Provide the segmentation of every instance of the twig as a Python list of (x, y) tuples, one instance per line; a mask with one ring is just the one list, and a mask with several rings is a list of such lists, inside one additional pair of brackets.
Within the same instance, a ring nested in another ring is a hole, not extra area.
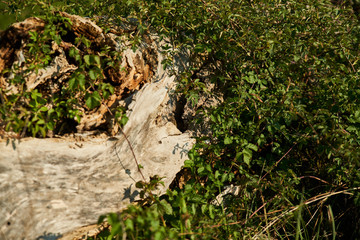
[[(252, 213), (248, 219), (247, 218), (243, 224), (246, 224), (249, 219), (250, 219), (258, 212), (270, 202), (276, 197), (273, 197), (273, 198), (268, 201), (269, 202), (264, 202), (262, 206), (259, 207), (256, 211)], [(268, 215), (270, 214), (268, 213), (267, 213)]]
[[(137, 166), (137, 168), (142, 177), (142, 178), (146, 183), (146, 180), (142, 172), (136, 157), (133, 149), (132, 145), (128, 139), (126, 134), (125, 133), (122, 129), (120, 125), (119, 128), (121, 132), (126, 140), (128, 144), (134, 158), (135, 162)], [(110, 109), (107, 105), (108, 104), (102, 103), (108, 110), (111, 115), (114, 116), (114, 115)]]
[(141, 170), (138, 162), (136, 157), (132, 146), (130, 142), (127, 137), (127, 136), (124, 132), (121, 127), (119, 128), (127, 142), (129, 146), (133, 156), (136, 164), (137, 166), (137, 168), (142, 177), (145, 182), (146, 182), (146, 180)]
[(125, 167), (122, 162), (120, 157), (116, 148), (117, 144), (118, 143), (115, 143), (114, 148), (115, 148), (115, 152), (118, 158), (121, 165), (125, 171), (134, 182), (136, 183), (136, 180), (132, 177), (130, 173), (127, 172)]
[(333, 185), (328, 182), (317, 177), (313, 176), (302, 176), (300, 177), (299, 178), (299, 179), (310, 178), (315, 179), (326, 184), (331, 185)]
[(283, 158), (287, 156), (290, 152), (297, 144), (297, 142), (295, 142), (295, 144), (281, 157), (272, 167), (261, 179), (259, 179), (258, 183), (264, 179), (276, 166), (277, 168), (277, 166)]

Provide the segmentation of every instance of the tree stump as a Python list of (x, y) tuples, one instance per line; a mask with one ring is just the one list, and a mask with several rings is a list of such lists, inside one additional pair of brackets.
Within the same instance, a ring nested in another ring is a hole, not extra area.
[[(147, 42), (142, 42), (135, 52), (131, 50), (129, 45), (119, 42), (114, 34), (105, 32), (88, 19), (64, 13), (59, 13), (73, 22), (68, 36), (86, 35), (94, 49), (107, 45), (114, 49), (123, 51), (122, 60), (117, 68), (113, 67), (104, 71), (106, 80), (116, 85), (114, 94), (92, 111), (80, 107), (84, 117), (76, 127), (76, 131), (65, 134), (58, 133), (43, 139), (30, 137), (12, 138), (3, 131), (4, 136), (0, 141), (0, 239), (55, 239), (79, 227), (95, 223), (100, 215), (110, 212), (117, 212), (138, 198), (138, 191), (135, 186), (136, 181), (143, 180), (134, 157), (143, 167), (141, 171), (147, 181), (153, 174), (164, 178), (165, 187), (161, 188), (158, 193), (164, 192), (181, 168), (194, 141), (188, 133), (180, 131), (177, 127), (175, 115), (178, 104), (173, 93), (176, 77), (167, 69), (163, 70), (161, 48), (165, 41), (160, 42), (156, 36), (149, 34)], [(55, 92), (58, 82), (67, 82), (70, 76), (78, 67), (69, 57), (68, 53), (70, 46), (76, 46), (71, 40), (51, 44), (55, 55), (50, 64), (36, 73), (29, 74), (26, 78), (27, 89), (37, 89), (44, 94), (50, 85)], [(21, 23), (16, 23), (1, 34), (0, 45), (0, 72), (17, 64), (26, 65), (21, 58), (25, 50), (24, 43), (29, 36), (29, 31), (42, 31), (46, 23), (38, 18), (30, 18)], [(121, 132), (116, 128), (109, 116), (112, 108), (119, 105), (126, 105), (129, 120)], [(182, 71), (186, 65), (186, 53), (174, 58), (173, 71)], [(0, 80), (0, 87), (9, 91), (18, 91), (8, 84), (10, 75), (2, 74)], [(118, 70), (126, 67), (125, 73)], [(94, 135), (94, 130), (101, 133)]]

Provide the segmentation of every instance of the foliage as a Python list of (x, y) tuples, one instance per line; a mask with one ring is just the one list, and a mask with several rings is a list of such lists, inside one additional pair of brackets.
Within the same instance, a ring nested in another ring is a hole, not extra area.
[[(73, 121), (80, 123), (82, 113), (81, 109), (85, 107), (85, 111), (90, 111), (99, 106), (114, 93), (114, 87), (105, 77), (105, 71), (121, 60), (121, 51), (116, 51), (107, 46), (100, 49), (96, 46), (91, 46), (91, 41), (84, 36), (76, 36), (74, 42), (76, 46), (71, 46), (67, 53), (70, 60), (78, 67), (71, 74), (68, 81), (49, 82), (49, 89), (33, 89), (26, 85), (25, 78), (31, 74), (49, 66), (57, 54), (55, 50), (61, 43), (63, 38), (69, 38), (68, 33), (71, 28), (71, 21), (60, 15), (51, 7), (44, 5), (45, 15), (41, 16), (46, 22), (44, 30), (40, 32), (33, 31), (29, 33), (29, 39), (24, 50), (24, 63), (18, 66), (14, 64), (13, 68), (3, 71), (3, 76), (7, 76), (10, 85), (15, 86), (17, 90), (1, 90), (2, 104), (0, 115), (3, 121), (0, 125), (5, 125), (5, 131), (13, 131), (24, 136), (28, 134), (45, 137), (50, 133), (55, 134), (61, 134), (72, 130), (66, 130)], [(119, 107), (110, 110), (121, 127), (126, 123), (127, 119), (124, 107)], [(59, 91), (54, 90), (55, 86), (59, 87)]]
[[(289, 0), (246, 1), (202, 0), (187, 1), (179, 0), (145, 0), (101, 1), (81, 0), (76, 4), (69, 0), (62, 10), (89, 16), (106, 16), (105, 20), (114, 22), (121, 21), (122, 17), (133, 17), (139, 19), (138, 33), (133, 36), (134, 42), (151, 29), (171, 40), (174, 50), (168, 50), (169, 60), (179, 49), (186, 48), (191, 52), (191, 65), (188, 71), (180, 74), (178, 91), (184, 93), (194, 106), (204, 94), (219, 95), (223, 100), (218, 106), (202, 110), (204, 117), (201, 121), (209, 120), (210, 134), (197, 139), (197, 143), (190, 152), (184, 167), (190, 170), (191, 178), (183, 187), (169, 190), (167, 194), (159, 197), (151, 193), (148, 183), (137, 184), (145, 191), (142, 199), (147, 201), (145, 205), (131, 206), (118, 215), (108, 214), (107, 219), (112, 226), (111, 232), (104, 239), (120, 238), (139, 239), (246, 239), (250, 238), (289, 239), (355, 239), (360, 237), (360, 202), (359, 145), (360, 141), (359, 64), (360, 25), (351, 6), (344, 3), (333, 4), (329, 1)], [(219, 204), (214, 204), (215, 197), (229, 184), (240, 186), (242, 192)], [(32, 99), (36, 108), (30, 111), (42, 113), (41, 96), (35, 94), (28, 97)], [(82, 88), (82, 83), (73, 81), (73, 87)], [(214, 89), (206, 89), (209, 83), (214, 85)]]

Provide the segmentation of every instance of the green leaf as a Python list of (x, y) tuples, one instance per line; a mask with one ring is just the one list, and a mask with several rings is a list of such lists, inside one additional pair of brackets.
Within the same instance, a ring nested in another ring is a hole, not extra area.
[(237, 161), (241, 159), (241, 156), (244, 154), (241, 152), (237, 152), (235, 158)]
[(104, 99), (107, 99), (110, 95), (111, 94), (115, 93), (114, 92), (114, 88), (111, 84), (107, 83), (103, 83), (102, 82), (101, 87), (103, 94)]
[(213, 205), (209, 205), (209, 215), (211, 219), (214, 219), (215, 217), (214, 210), (214, 206)]
[(42, 125), (46, 124), (45, 123), (44, 119), (39, 119), (37, 122), (37, 124)]
[(38, 33), (35, 31), (30, 31), (28, 32), (30, 36), (30, 38), (31, 40), (35, 42), (36, 42), (38, 37)]
[(41, 131), (42, 137), (44, 137), (45, 139), (46, 135), (46, 131), (44, 127), (39, 127), (40, 133)]
[(246, 164), (250, 166), (250, 161), (252, 157), (252, 151), (248, 149), (244, 149), (242, 152), (243, 156), (243, 159)]
[(76, 53), (76, 49), (73, 47), (71, 47), (69, 51), (69, 56), (71, 57), (75, 57)]
[(145, 220), (144, 217), (140, 215), (141, 216), (137, 216), (136, 218), (136, 222), (141, 225), (144, 225), (145, 224)]
[(358, 130), (358, 128), (352, 125), (351, 125), (345, 129), (347, 129), (347, 131), (356, 133)]
[(55, 123), (52, 121), (50, 121), (46, 123), (46, 127), (50, 130), (54, 130)]
[(181, 197), (180, 200), (180, 209), (182, 214), (183, 212), (183, 214), (188, 212), (187, 209), (186, 201), (185, 201), (184, 197)]
[(154, 236), (154, 239), (156, 240), (160, 240), (164, 239), (162, 232), (157, 231)]
[(110, 224), (111, 226), (111, 236), (110, 240), (111, 239), (115, 236), (117, 235), (121, 235), (122, 233), (122, 228), (120, 223), (118, 222), (116, 223)]
[(75, 89), (77, 86), (76, 78), (75, 77), (71, 77), (73, 78), (70, 78), (69, 82), (68, 82), (70, 90), (71, 89)]
[(83, 57), (85, 62), (89, 67), (91, 64), (90, 59), (90, 55), (86, 55)]
[(250, 143), (248, 143), (247, 147), (252, 150), (256, 152), (257, 150), (258, 152), (258, 147), (254, 144)]
[(48, 111), (48, 108), (44, 106), (39, 109), (40, 112), (44, 112)]
[(225, 174), (222, 174), (221, 178), (221, 182), (224, 183), (226, 181), (227, 181), (229, 174), (227, 173), (223, 173)]
[(89, 73), (89, 76), (91, 80), (96, 80), (97, 78), (97, 73), (92, 69), (90, 69), (88, 73)]
[(166, 214), (171, 215), (173, 212), (172, 206), (164, 199), (160, 201), (160, 203), (164, 210)]
[(203, 204), (201, 207), (201, 210), (202, 214), (205, 214), (206, 210), (207, 212), (208, 206), (207, 204)]
[(109, 224), (113, 226), (114, 224), (119, 223), (119, 219), (117, 214), (115, 213), (111, 213), (107, 215), (107, 220)]
[(125, 125), (128, 121), (129, 120), (127, 116), (125, 115), (123, 115), (119, 123), (120, 123), (121, 126), (125, 126)]
[(101, 97), (99, 93), (96, 91), (90, 94), (88, 92), (85, 97), (86, 99), (86, 104), (89, 109), (92, 109), (100, 105), (101, 101)]
[(39, 90), (36, 89), (32, 91), (31, 94), (31, 98), (35, 100), (37, 100), (37, 99), (42, 97), (42, 94), (37, 91)]
[(194, 161), (192, 160), (185, 160), (184, 163), (184, 167), (190, 167), (194, 166)]
[(76, 50), (75, 56), (75, 60), (79, 63), (81, 63), (81, 56), (79, 52), (77, 51)]
[(100, 57), (97, 55), (93, 55), (94, 60), (99, 68), (101, 67)]
[(125, 223), (126, 229), (132, 231), (134, 230), (134, 227), (133, 220), (129, 218), (127, 219), (126, 219), (124, 223)]
[(108, 91), (111, 93), (109, 94), (114, 94), (115, 90), (113, 86), (110, 85), (108, 88)]
[(143, 181), (138, 181), (138, 183), (137, 181), (135, 185), (136, 187), (137, 188), (141, 188), (139, 189), (143, 188), (144, 184)]
[(232, 137), (226, 136), (224, 140), (224, 144), (226, 144), (227, 145), (232, 143), (233, 142)]
[(85, 86), (86, 78), (84, 74), (79, 74), (78, 79), (78, 86), (81, 88), (79, 89), (85, 90)]
[(86, 78), (85, 75), (82, 73), (76, 73), (70, 78), (69, 83), (69, 89), (74, 90), (78, 88), (83, 89), (84, 91), (85, 87)]

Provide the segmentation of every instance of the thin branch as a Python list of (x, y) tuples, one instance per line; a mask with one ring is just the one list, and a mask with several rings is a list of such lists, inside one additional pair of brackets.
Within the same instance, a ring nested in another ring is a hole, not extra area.
[(285, 158), (290, 152), (297, 144), (297, 142), (295, 142), (295, 144), (281, 157), (272, 167), (261, 179), (259, 179), (258, 183), (264, 179), (276, 166), (277, 168), (277, 166), (283, 158)]
[(315, 179), (326, 184), (331, 185), (333, 185), (328, 182), (317, 177), (313, 176), (302, 176), (300, 177), (299, 178), (299, 179), (310, 178)]
[[(119, 128), (124, 137), (127, 142), (132, 153), (134, 159), (137, 166), (137, 168), (142, 177), (142, 178), (146, 183), (146, 180), (142, 172), (138, 162), (132, 146), (132, 145), (128, 139), (127, 135), (125, 133), (122, 129), (120, 125)], [(114, 116), (114, 115), (109, 107), (102, 101), (102, 103), (108, 110), (111, 115)]]
[(127, 137), (127, 136), (122, 129), (123, 128), (119, 128), (127, 142), (129, 146), (133, 156), (136, 164), (137, 166), (137, 168), (142, 177), (145, 182), (146, 182), (146, 180), (141, 170), (138, 162), (136, 157), (132, 146), (130, 142)]

